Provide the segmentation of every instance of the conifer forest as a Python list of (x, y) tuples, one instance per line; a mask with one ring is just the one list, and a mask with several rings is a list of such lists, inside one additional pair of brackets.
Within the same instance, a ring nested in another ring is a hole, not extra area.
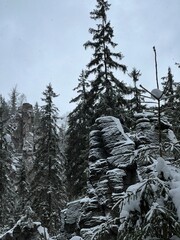
[[(88, 62), (84, 63), (85, 68), (80, 70), (80, 74), (74, 89), (75, 97), (69, 100), (76, 106), (63, 120), (60, 116), (61, 109), (56, 108), (55, 100), (60, 93), (56, 93), (51, 82), (44, 89), (42, 93), (42, 105), (37, 102), (34, 106), (26, 101), (26, 97), (23, 93), (19, 93), (17, 86), (10, 89), (9, 98), (5, 98), (0, 92), (0, 240), (167, 240), (180, 240), (180, 80), (174, 78), (171, 66), (167, 66), (167, 75), (161, 78), (158, 75), (158, 49), (152, 45), (155, 70), (154, 89), (147, 89), (139, 83), (141, 76), (141, 70), (135, 67), (127, 72), (128, 67), (123, 62), (123, 54), (120, 50), (120, 46), (114, 40), (115, 33), (109, 17), (111, 6), (108, 0), (96, 0), (96, 4), (90, 13), (93, 28), (89, 27), (89, 38), (84, 44), (84, 51), (88, 51), (92, 54)], [(120, 79), (121, 74), (129, 77), (131, 84), (128, 84)], [(180, 63), (174, 63), (179, 71)]]

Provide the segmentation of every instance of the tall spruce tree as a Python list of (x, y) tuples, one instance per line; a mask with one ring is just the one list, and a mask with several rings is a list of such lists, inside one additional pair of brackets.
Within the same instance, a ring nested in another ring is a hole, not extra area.
[(90, 28), (89, 31), (92, 36), (92, 41), (87, 41), (84, 45), (85, 49), (92, 48), (94, 52), (93, 53), (91, 61), (87, 65), (87, 76), (91, 81), (91, 88), (89, 94), (88, 102), (89, 108), (94, 109), (94, 119), (102, 115), (108, 115), (119, 116), (122, 111), (126, 106), (127, 102), (125, 99), (124, 95), (128, 93), (128, 89), (123, 81), (119, 81), (115, 75), (115, 71), (119, 70), (125, 73), (126, 71), (126, 66), (120, 63), (123, 57), (123, 55), (119, 52), (113, 52), (113, 49), (118, 46), (113, 41), (114, 34), (110, 22), (107, 18), (107, 12), (110, 7), (110, 5), (107, 0), (97, 0), (96, 10), (95, 8), (91, 13), (90, 11), (90, 16), (93, 20), (98, 21), (95, 28)]
[(173, 105), (173, 103), (175, 99), (175, 82), (173, 78), (174, 77), (172, 73), (171, 69), (169, 66), (168, 71), (167, 77), (162, 77), (163, 81), (162, 83), (165, 96), (165, 107), (170, 107), (170, 109)]
[(7, 120), (10, 116), (10, 108), (4, 97), (0, 94), (0, 98), (2, 111), (2, 118)]
[(135, 68), (133, 68), (131, 72), (128, 74), (130, 78), (132, 78), (133, 83), (133, 87), (131, 87), (131, 91), (132, 97), (129, 101), (128, 112), (127, 110), (126, 121), (126, 125), (131, 128), (135, 127), (135, 123), (134, 114), (136, 112), (138, 113), (144, 111), (142, 110), (146, 108), (146, 106), (141, 103), (145, 100), (144, 99), (142, 95), (145, 91), (142, 89), (138, 88), (137, 84), (141, 75), (140, 71)]
[[(36, 142), (36, 138), (37, 140), (39, 133), (40, 135), (39, 129), (40, 131), (40, 124), (42, 115), (41, 110), (41, 109), (38, 103), (36, 102), (33, 109), (34, 114), (33, 123), (33, 132), (34, 142)], [(34, 149), (35, 151), (35, 147), (36, 147), (34, 144)]]
[(55, 233), (59, 229), (60, 223), (60, 213), (61, 209), (64, 205), (66, 197), (65, 188), (63, 177), (64, 177), (63, 171), (64, 167), (64, 157), (60, 150), (59, 141), (58, 129), (57, 128), (58, 110), (53, 103), (53, 99), (58, 96), (53, 90), (53, 89), (50, 83), (43, 93), (44, 97), (42, 100), (46, 103), (42, 108), (42, 115), (39, 128), (39, 136), (36, 144), (37, 146), (35, 154), (36, 159), (33, 167), (32, 172), (34, 172), (34, 177), (31, 183), (30, 198), (32, 204), (32, 208), (40, 219), (43, 225), (47, 227), (51, 233)]
[(3, 116), (3, 112), (2, 97), (0, 99), (0, 230), (3, 231), (2, 229), (9, 226), (9, 228), (12, 220), (13, 222), (14, 204), (15, 197), (14, 192), (15, 192), (12, 175), (12, 160), (9, 152), (8, 145), (6, 139), (6, 135), (4, 125), (6, 120), (5, 120)]
[(172, 73), (171, 69), (169, 66), (167, 76), (162, 78), (163, 82), (162, 83), (164, 94), (164, 103), (162, 107), (162, 110), (168, 118), (169, 120), (173, 125), (173, 129), (179, 140), (180, 135), (179, 122), (179, 115), (180, 105), (179, 96), (180, 84), (176, 82), (175, 83), (174, 77)]
[(77, 107), (69, 114), (68, 119), (67, 141), (66, 156), (67, 157), (66, 162), (66, 175), (68, 180), (68, 184), (67, 184), (69, 199), (78, 198), (76, 197), (81, 196), (86, 188), (86, 169), (88, 165), (88, 140), (89, 130), (90, 122), (89, 124), (91, 114), (90, 110), (87, 105), (87, 100), (89, 83), (87, 81), (84, 70), (82, 72), (78, 80), (79, 82), (78, 86), (73, 90), (77, 90), (78, 96), (72, 99), (71, 102), (77, 103)]
[(132, 78), (133, 84), (134, 85), (132, 89), (133, 97), (130, 102), (131, 102), (131, 111), (134, 112), (141, 112), (144, 108), (145, 110), (145, 106), (143, 104), (142, 106), (142, 101), (144, 100), (142, 96), (142, 95), (145, 91), (143, 89), (139, 89), (137, 85), (137, 84), (139, 80), (139, 78), (141, 75), (140, 71), (135, 68), (133, 68), (133, 69), (129, 75)]
[(16, 110), (17, 110), (17, 106), (18, 98), (19, 94), (17, 90), (17, 86), (15, 86), (11, 91), (10, 95), (9, 93), (10, 97), (10, 112), (11, 114), (15, 114)]
[(39, 125), (41, 117), (41, 110), (37, 101), (34, 106), (34, 123), (33, 121), (34, 125), (35, 130)]
[(179, 141), (180, 139), (180, 121), (179, 117), (180, 109), (180, 83), (176, 83), (175, 97), (174, 106), (173, 113), (174, 113), (173, 117), (174, 116), (173, 120), (174, 132), (175, 132), (178, 139)]

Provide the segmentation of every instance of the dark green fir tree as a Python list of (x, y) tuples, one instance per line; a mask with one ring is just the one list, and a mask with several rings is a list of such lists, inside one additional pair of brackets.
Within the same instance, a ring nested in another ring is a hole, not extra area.
[(4, 97), (0, 94), (1, 103), (2, 111), (2, 118), (7, 120), (10, 116), (10, 108)]
[(31, 204), (32, 208), (35, 212), (44, 226), (48, 228), (51, 233), (55, 233), (59, 230), (60, 224), (60, 212), (63, 207), (65, 203), (66, 198), (66, 194), (64, 180), (64, 156), (60, 150), (58, 128), (57, 124), (58, 116), (58, 110), (54, 104), (53, 99), (58, 96), (53, 90), (53, 89), (50, 83), (46, 89), (43, 93), (44, 98), (42, 100), (46, 103), (42, 108), (42, 116), (40, 121), (39, 130), (40, 135), (39, 135), (36, 143), (35, 162), (32, 171), (35, 174), (31, 183), (30, 196)]
[(38, 102), (36, 102), (33, 109), (34, 111), (34, 122), (33, 120), (34, 125), (34, 129), (37, 129), (40, 123), (41, 115), (41, 110), (39, 105)]
[(134, 85), (132, 89), (133, 96), (130, 102), (131, 102), (131, 110), (134, 112), (143, 112), (141, 111), (146, 108), (145, 107), (142, 103), (144, 100), (144, 99), (142, 95), (146, 92), (142, 89), (138, 88), (137, 84), (141, 75), (140, 71), (135, 68), (133, 68), (133, 69), (129, 75), (132, 78), (133, 84)]
[(89, 129), (91, 118), (91, 112), (87, 105), (87, 101), (89, 84), (85, 76), (86, 75), (83, 70), (79, 78), (79, 85), (73, 90), (77, 90), (78, 96), (71, 100), (71, 102), (77, 103), (77, 107), (69, 114), (68, 119), (67, 141), (66, 154), (66, 174), (68, 181), (67, 180), (68, 186), (67, 184), (69, 199), (77, 198), (83, 194), (86, 188), (86, 182), (87, 176), (86, 171), (88, 164), (88, 141)]
[(12, 161), (10, 153), (8, 148), (8, 144), (6, 140), (6, 136), (5, 129), (4, 125), (6, 121), (3, 116), (3, 112), (2, 97), (0, 99), (0, 229), (3, 233), (3, 229), (11, 227), (10, 225), (13, 223), (14, 219), (13, 217), (14, 213), (14, 206), (15, 196), (14, 192), (15, 192), (13, 177), (12, 165)]
[(10, 107), (10, 112), (11, 114), (15, 114), (17, 110), (18, 100), (18, 98), (19, 94), (17, 90), (17, 86), (15, 86), (11, 91), (10, 95), (9, 93), (10, 99), (9, 103)]
[(162, 80), (163, 80), (162, 84), (164, 92), (165, 98), (164, 96), (165, 102), (165, 104), (164, 104), (166, 108), (171, 108), (173, 105), (175, 97), (175, 84), (174, 77), (172, 73), (171, 69), (169, 66), (168, 71), (167, 77), (163, 77)]
[(163, 82), (162, 83), (164, 94), (164, 102), (162, 105), (162, 112), (167, 116), (169, 120), (172, 124), (173, 129), (178, 139), (180, 138), (180, 130), (179, 126), (180, 122), (179, 119), (180, 103), (179, 99), (180, 95), (180, 84), (177, 82), (175, 82), (174, 77), (172, 73), (171, 69), (169, 66), (167, 76), (162, 78)]
[(138, 88), (138, 82), (141, 75), (141, 72), (135, 68), (133, 68), (131, 72), (128, 74), (130, 78), (132, 78), (133, 83), (133, 87), (131, 89), (132, 93), (132, 97), (129, 101), (129, 105), (126, 117), (126, 124), (131, 128), (135, 126), (135, 122), (134, 115), (136, 113), (142, 112), (145, 108), (146, 110), (146, 106), (147, 105), (143, 104), (144, 100), (143, 93), (146, 91), (142, 90), (144, 89)]
[(93, 54), (91, 60), (87, 65), (87, 71), (86, 75), (91, 82), (91, 88), (89, 94), (88, 102), (89, 108), (94, 109), (94, 119), (100, 116), (105, 115), (110, 115), (119, 117), (126, 107), (127, 106), (127, 102), (124, 95), (130, 93), (128, 88), (123, 81), (120, 81), (116, 76), (117, 72), (119, 76), (119, 71), (125, 73), (127, 69), (126, 66), (120, 63), (123, 57), (122, 53), (118, 52), (114, 52), (114, 50), (117, 46), (117, 44), (113, 42), (114, 32), (110, 22), (107, 17), (107, 13), (110, 8), (110, 5), (107, 0), (97, 0), (96, 10), (95, 8), (90, 14), (90, 17), (97, 22), (96, 28), (90, 28), (89, 31), (92, 36), (92, 41), (87, 41), (84, 45), (85, 49), (89, 48), (93, 49)]

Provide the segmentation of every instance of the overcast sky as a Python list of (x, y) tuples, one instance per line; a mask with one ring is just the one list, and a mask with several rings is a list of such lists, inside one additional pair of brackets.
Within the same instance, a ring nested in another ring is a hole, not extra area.
[[(89, 13), (95, 8), (96, 0), (0, 0), (0, 92), (7, 100), (9, 92), (17, 85), (18, 92), (26, 95), (27, 101), (34, 105), (36, 101), (41, 105), (42, 92), (45, 90), (47, 85), (51, 82), (55, 92), (60, 95), (55, 102), (61, 114), (71, 111), (75, 105), (68, 103), (77, 94), (72, 89), (78, 85), (78, 78), (81, 72), (85, 68), (91, 57), (92, 53), (91, 49), (85, 50), (83, 45), (86, 41), (91, 39), (88, 29), (95, 26), (96, 22), (90, 18)], [(109, 0), (111, 6), (108, 16), (114, 29), (114, 41), (118, 43), (117, 52), (121, 51), (124, 57), (121, 63), (127, 65), (129, 73), (134, 66), (141, 71), (142, 75), (140, 79), (142, 84), (150, 90), (156, 87), (154, 64), (154, 57), (153, 46), (156, 46), (158, 62), (159, 79), (167, 74), (167, 70), (170, 65), (176, 81), (180, 82), (180, 71), (174, 63), (180, 61), (180, 0)], [(129, 84), (130, 78), (126, 75), (119, 73), (119, 79), (123, 80)]]

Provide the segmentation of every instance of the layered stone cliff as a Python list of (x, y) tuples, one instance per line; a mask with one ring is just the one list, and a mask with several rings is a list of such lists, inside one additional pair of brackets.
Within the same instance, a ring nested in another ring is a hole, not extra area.
[[(150, 155), (154, 157), (159, 154), (158, 132), (157, 125), (157, 118), (154, 117), (154, 114), (148, 113), (136, 115), (136, 130), (130, 133), (125, 132), (122, 125), (118, 119), (110, 116), (98, 118), (94, 127), (90, 134), (89, 165), (89, 169), (87, 187), (87, 194), (84, 198), (68, 203), (67, 208), (62, 211), (62, 229), (63, 239), (68, 239), (74, 235), (80, 236), (86, 240), (94, 239), (113, 240), (117, 239), (118, 228), (119, 224), (119, 200), (124, 191), (131, 185), (139, 181), (139, 179), (146, 175), (152, 170), (148, 168), (151, 160)], [(171, 126), (166, 121), (162, 121), (163, 127), (163, 136), (166, 140)], [(154, 148), (153, 154), (148, 153), (148, 147), (150, 152)], [(100, 232), (104, 234), (99, 239), (98, 237)], [(144, 161), (140, 161), (142, 157)], [(143, 166), (146, 165), (147, 169)]]

